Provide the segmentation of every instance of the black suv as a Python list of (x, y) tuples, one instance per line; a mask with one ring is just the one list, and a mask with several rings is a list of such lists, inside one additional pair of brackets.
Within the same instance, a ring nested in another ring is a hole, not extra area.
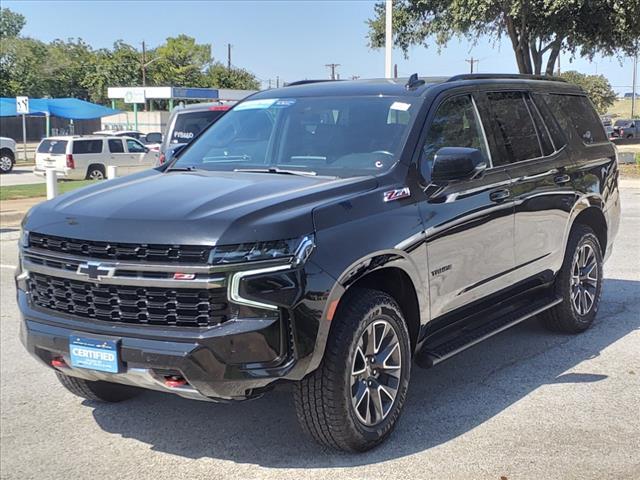
[(201, 400), (230, 401), (258, 397), (276, 384), (291, 383), (301, 426), (323, 445), (360, 452), (381, 443), (391, 432), (405, 402), (413, 362), (427, 368), (536, 314), (551, 330), (577, 334), (592, 325), (600, 302), (604, 260), (609, 256), (619, 223), (618, 173), (615, 152), (590, 101), (578, 87), (557, 80), (505, 75), (464, 75), (447, 79), (305, 82), (258, 93), (235, 106), (164, 167), (84, 188), (36, 206), (25, 218), (21, 240), (21, 270), (17, 272), (18, 300), (23, 318), (20, 338), (31, 354), (51, 368), (69, 391), (86, 398), (114, 402), (130, 398), (143, 387)]

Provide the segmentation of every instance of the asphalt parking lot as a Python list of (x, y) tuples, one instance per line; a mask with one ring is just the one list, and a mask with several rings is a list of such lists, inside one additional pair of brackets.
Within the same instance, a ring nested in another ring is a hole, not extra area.
[(532, 319), (469, 350), (430, 370), (414, 368), (407, 405), (397, 430), (386, 444), (366, 454), (350, 455), (323, 451), (303, 435), (296, 423), (292, 400), (287, 389), (277, 390), (259, 400), (233, 405), (212, 404), (182, 399), (151, 391), (127, 403), (107, 405), (84, 401), (64, 391), (52, 373), (27, 355), (18, 341), (18, 311), (15, 304), (12, 266), (16, 264), (17, 231), (9, 227), (0, 232), (1, 432), (1, 478), (6, 479), (45, 478), (135, 478), (142, 479), (217, 478), (258, 479), (341, 478), (526, 479), (640, 479), (640, 253), (637, 246), (640, 229), (640, 182), (626, 182), (622, 190), (623, 219), (613, 255), (605, 267), (606, 282), (600, 311), (593, 329), (579, 336), (550, 334)]
[(44, 177), (39, 177), (33, 173), (33, 165), (30, 166), (16, 165), (10, 173), (0, 175), (0, 187), (31, 184), (44, 183), (45, 181)]

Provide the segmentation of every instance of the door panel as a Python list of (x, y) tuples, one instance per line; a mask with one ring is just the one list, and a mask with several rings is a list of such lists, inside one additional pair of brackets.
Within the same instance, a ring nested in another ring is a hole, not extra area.
[[(424, 201), (420, 203), (421, 212), (426, 229), (429, 285), (432, 319), (465, 305), (505, 286), (505, 279), (514, 266), (514, 232), (513, 203), (509, 189), (510, 179), (503, 167), (491, 168), (492, 155), (489, 151), (483, 125), (473, 99), (469, 93), (461, 93), (443, 99), (426, 122), (427, 126), (421, 140), (418, 164), (426, 188)], [(488, 168), (478, 178), (449, 182), (445, 185), (430, 184), (430, 172), (437, 151), (444, 147), (461, 147), (478, 149), (484, 155)]]
[(431, 307), (432, 319), (508, 286), (511, 281), (509, 275), (514, 266), (514, 244), (513, 203), (510, 198), (493, 199), (495, 192), (509, 191), (510, 178), (502, 168), (486, 173), (482, 178), (448, 186), (423, 204), (427, 236)]
[(126, 151), (125, 146), (122, 139), (118, 138), (111, 139), (108, 139), (109, 159), (109, 165), (113, 165), (117, 167), (117, 172), (118, 176), (123, 176), (130, 173), (130, 165), (133, 161), (130, 157), (130, 153)]

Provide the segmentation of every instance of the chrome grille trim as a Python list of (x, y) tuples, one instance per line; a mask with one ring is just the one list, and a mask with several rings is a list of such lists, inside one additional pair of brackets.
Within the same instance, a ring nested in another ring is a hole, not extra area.
[[(43, 252), (37, 249), (31, 248), (22, 250), (22, 267), (25, 271), (43, 274), (66, 279), (90, 282), (98, 284), (132, 286), (205, 289), (225, 288), (227, 281), (226, 275), (220, 273), (212, 274), (210, 267), (191, 265), (165, 265), (145, 264), (134, 262), (104, 261), (67, 255), (54, 255), (49, 252)], [(78, 273), (78, 267), (91, 261), (96, 261), (105, 266), (115, 269), (114, 275), (97, 279), (91, 279), (87, 275)], [(176, 273), (193, 273), (197, 276), (191, 280), (176, 280), (171, 277)], [(164, 274), (165, 278), (161, 278)]]

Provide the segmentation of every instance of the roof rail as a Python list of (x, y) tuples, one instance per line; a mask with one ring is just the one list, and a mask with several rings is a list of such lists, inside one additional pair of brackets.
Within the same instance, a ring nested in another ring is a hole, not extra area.
[(323, 79), (304, 79), (306, 80), (302, 80), (291, 82), (286, 84), (285, 87), (292, 86), (310, 84), (315, 83), (330, 82), (335, 81), (339, 81), (341, 80)]
[(474, 80), (497, 79), (535, 80), (542, 80), (549, 81), (566, 82), (566, 80), (556, 76), (552, 76), (528, 74), (500, 74), (483, 73), (479, 74), (462, 74), (453, 76), (448, 79), (447, 82), (451, 82), (465, 80)]

